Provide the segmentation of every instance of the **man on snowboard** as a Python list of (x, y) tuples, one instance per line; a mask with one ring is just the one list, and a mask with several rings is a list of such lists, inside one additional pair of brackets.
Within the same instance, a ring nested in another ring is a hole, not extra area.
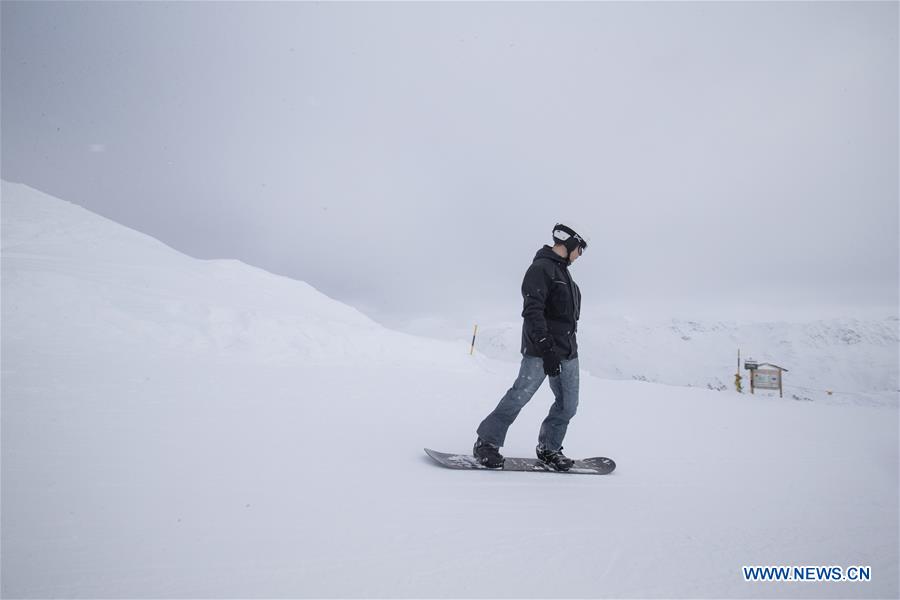
[(522, 342), (522, 359), (517, 379), (493, 411), (479, 425), (473, 453), (481, 464), (490, 468), (501, 468), (505, 461), (498, 449), (503, 446), (508, 428), (548, 376), (555, 400), (541, 426), (536, 450), (538, 459), (551, 468), (562, 471), (569, 470), (575, 462), (562, 454), (562, 443), (569, 422), (577, 410), (579, 387), (579, 365), (577, 355), (576, 329), (580, 313), (581, 294), (567, 267), (580, 257), (587, 245), (586, 241), (570, 227), (558, 223), (552, 231), (554, 246), (545, 245), (536, 254), (524, 277), (521, 290), (524, 300)]

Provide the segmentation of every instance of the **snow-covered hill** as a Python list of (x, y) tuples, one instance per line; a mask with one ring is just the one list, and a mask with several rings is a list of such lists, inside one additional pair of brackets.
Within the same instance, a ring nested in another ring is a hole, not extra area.
[[(620, 469), (606, 477), (448, 471), (431, 464), (421, 447), (465, 451), (473, 441), (475, 427), (511, 383), (517, 365), (469, 354), (467, 343), (437, 341), (390, 331), (309, 286), (231, 261), (199, 261), (70, 204), (19, 185), (2, 183), (2, 596), (15, 597), (898, 597), (898, 414), (896, 406), (810, 403), (583, 375), (581, 403), (565, 444), (569, 455), (612, 455)], [(871, 565), (872, 582), (745, 583), (742, 565)], [(529, 456), (551, 397), (545, 385), (512, 428), (504, 451)]]
[[(580, 361), (583, 368), (596, 376), (611, 379), (624, 379), (721, 390), (734, 390), (734, 375), (737, 368), (737, 351), (741, 349), (743, 386), (749, 392), (748, 372), (743, 369), (743, 359), (751, 357), (763, 362), (771, 362), (789, 370), (785, 375), (785, 398), (796, 400), (871, 405), (897, 405), (900, 388), (900, 339), (897, 334), (900, 321), (897, 316), (832, 318), (800, 321), (728, 321), (617, 317), (595, 313), (586, 306), (579, 328)], [(477, 346), (486, 356), (516, 362), (520, 356), (521, 320), (480, 324)], [(403, 324), (405, 330), (435, 337), (451, 337), (463, 341), (472, 331), (430, 318)]]
[[(335, 301), (305, 283), (272, 274), (234, 260), (199, 260), (183, 255), (155, 239), (21, 185), (3, 182), (2, 254), (4, 263), (4, 319), (16, 325), (3, 336), (9, 344), (26, 345), (36, 336), (41, 343), (118, 344), (157, 348), (168, 352), (212, 354), (261, 361), (311, 359), (318, 361), (393, 361), (398, 354), (408, 355), (407, 361), (432, 360), (435, 349), (448, 356), (457, 356), (459, 344), (435, 343), (385, 329), (355, 309)], [(417, 351), (423, 343), (430, 349), (426, 354)]]

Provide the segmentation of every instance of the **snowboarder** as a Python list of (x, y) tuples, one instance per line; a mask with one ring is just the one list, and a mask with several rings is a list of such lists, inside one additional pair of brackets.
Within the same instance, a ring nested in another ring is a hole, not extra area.
[(567, 268), (580, 257), (587, 246), (586, 240), (569, 226), (556, 223), (552, 233), (554, 246), (544, 245), (536, 254), (524, 277), (521, 289), (524, 301), (520, 370), (517, 379), (493, 411), (479, 425), (473, 453), (481, 464), (490, 468), (502, 468), (504, 460), (498, 449), (503, 446), (508, 428), (548, 376), (555, 400), (541, 426), (536, 451), (538, 459), (552, 468), (564, 471), (570, 469), (575, 461), (562, 454), (562, 443), (569, 422), (577, 410), (579, 387), (579, 368), (576, 337), (577, 324), (580, 314), (581, 295)]

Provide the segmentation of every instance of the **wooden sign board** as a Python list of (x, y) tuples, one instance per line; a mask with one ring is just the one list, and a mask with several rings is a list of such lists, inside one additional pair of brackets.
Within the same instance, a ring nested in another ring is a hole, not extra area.
[(777, 369), (767, 369), (763, 368), (754, 370), (752, 375), (753, 379), (753, 387), (759, 389), (764, 389), (781, 390), (781, 371)]

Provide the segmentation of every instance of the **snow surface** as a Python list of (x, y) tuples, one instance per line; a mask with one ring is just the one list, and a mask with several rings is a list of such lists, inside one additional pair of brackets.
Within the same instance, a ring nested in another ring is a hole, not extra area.
[[(450, 470), (437, 467), (421, 448), (465, 452), (474, 440), (474, 429), (515, 378), (516, 364), (468, 353), (468, 342), (440, 341), (394, 332), (308, 286), (237, 262), (192, 260), (151, 238), (24, 186), (2, 182), (2, 596), (7, 597), (863, 597), (898, 597), (898, 403), (808, 402), (583, 375), (580, 410), (570, 428), (565, 447), (571, 456), (608, 455), (619, 467), (608, 477)], [(872, 565), (869, 583), (745, 583), (742, 565)], [(544, 385), (510, 431), (505, 453), (529, 457), (552, 394)], [(667, 358), (687, 370), (695, 356), (685, 349)]]

